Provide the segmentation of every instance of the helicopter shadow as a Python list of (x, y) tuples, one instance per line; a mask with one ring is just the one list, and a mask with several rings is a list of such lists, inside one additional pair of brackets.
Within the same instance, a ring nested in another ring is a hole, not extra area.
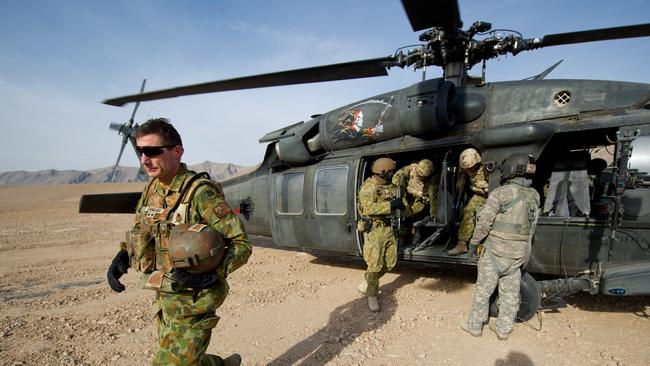
[(391, 282), (380, 287), (381, 295), (379, 299), (382, 311), (378, 313), (371, 313), (368, 308), (366, 297), (361, 297), (337, 307), (330, 314), (328, 324), (307, 338), (296, 344), (268, 364), (273, 366), (294, 365), (324, 365), (330, 362), (361, 335), (379, 328), (388, 322), (395, 315), (397, 307), (396, 293), (402, 287), (417, 280), (417, 276), (412, 274), (402, 274)]
[(447, 293), (453, 293), (461, 291), (475, 284), (476, 280), (476, 270), (473, 268), (468, 268), (442, 265), (420, 274), (427, 279), (420, 287), (429, 291)]
[[(461, 291), (476, 282), (476, 271), (474, 268), (456, 267), (451, 265), (415, 262), (407, 262), (398, 260), (397, 264), (391, 271), (391, 273), (408, 276), (412, 276), (421, 281), (419, 287), (432, 292), (452, 293)], [(324, 255), (319, 255), (314, 259), (310, 261), (311, 264), (328, 266), (341, 268), (356, 269), (365, 271), (366, 265), (364, 261), (359, 257), (344, 256), (333, 254), (328, 254)]]
[[(433, 292), (453, 293), (464, 290), (469, 285), (473, 285), (476, 281), (476, 269), (473, 267), (460, 267), (441, 263), (407, 262), (398, 260), (396, 266), (391, 271), (391, 273), (399, 274), (409, 276), (416, 278), (424, 278), (424, 282), (420, 287)], [(341, 268), (356, 269), (365, 271), (366, 265), (362, 258), (353, 256), (330, 253), (315, 252), (310, 254), (315, 255), (314, 259), (310, 260), (310, 264)], [(275, 245), (270, 237), (254, 236), (253, 244), (256, 246), (272, 249), (287, 251), (304, 252), (303, 250), (288, 248), (281, 248)]]
[(641, 318), (650, 319), (650, 296), (637, 296), (621, 297), (601, 295), (594, 296), (587, 293), (578, 293), (570, 296), (565, 299), (567, 303), (581, 310), (595, 312), (628, 313), (632, 313)]

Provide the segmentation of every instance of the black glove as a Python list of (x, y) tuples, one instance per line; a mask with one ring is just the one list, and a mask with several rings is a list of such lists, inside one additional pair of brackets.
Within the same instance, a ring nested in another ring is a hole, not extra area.
[(396, 209), (404, 207), (404, 206), (403, 202), (401, 198), (395, 198), (391, 200), (390, 203), (391, 210), (396, 210)]
[(118, 280), (122, 275), (126, 274), (129, 267), (129, 256), (127, 250), (120, 250), (115, 257), (112, 262), (109, 268), (107, 273), (107, 277), (109, 285), (113, 291), (117, 292), (121, 292), (125, 290), (125, 286)]
[(174, 269), (172, 272), (172, 278), (174, 281), (174, 285), (175, 289), (193, 289), (197, 290), (210, 288), (215, 286), (219, 282), (220, 278), (219, 273), (212, 273), (198, 274), (190, 273), (183, 269)]

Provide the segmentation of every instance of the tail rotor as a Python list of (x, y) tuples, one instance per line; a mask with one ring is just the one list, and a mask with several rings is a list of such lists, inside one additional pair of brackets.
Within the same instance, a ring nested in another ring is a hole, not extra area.
[[(109, 124), (109, 129), (118, 131), (118, 134), (123, 137), (116, 163), (111, 173), (110, 182), (114, 182), (121, 157), (125, 148), (126, 144), (130, 141), (139, 160), (140, 158), (140, 153), (137, 149), (135, 139), (135, 132), (138, 128), (138, 124), (134, 122), (135, 115), (139, 107), (140, 103), (138, 100), (135, 104), (131, 117), (128, 122), (123, 124), (113, 123)], [(140, 93), (144, 92), (146, 81), (144, 78), (140, 89)]]

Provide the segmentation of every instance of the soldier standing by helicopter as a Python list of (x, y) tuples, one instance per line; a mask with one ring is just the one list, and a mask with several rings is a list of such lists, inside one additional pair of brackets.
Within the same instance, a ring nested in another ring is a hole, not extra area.
[(515, 320), (519, 307), (519, 298), (521, 274), (520, 268), (524, 265), (531, 252), (531, 240), (537, 220), (540, 197), (537, 191), (530, 187), (535, 169), (533, 157), (526, 154), (513, 154), (504, 161), (501, 168), (501, 186), (491, 192), (482, 210), (470, 241), (470, 252), (475, 252), (484, 238), (484, 247), (477, 265), (478, 275), (472, 308), (467, 322), (460, 325), (462, 329), (474, 336), (481, 336), (483, 324), (488, 320), (489, 298), (498, 284), (499, 294), (498, 306), (499, 311), (495, 326), (489, 325), (500, 340), (506, 340), (513, 329)]
[[(154, 356), (153, 365), (240, 365), (241, 356), (236, 353), (225, 359), (215, 355), (206, 354), (212, 331), (220, 318), (214, 312), (224, 301), (229, 290), (226, 276), (247, 262), (252, 250), (241, 222), (226, 203), (220, 185), (189, 170), (181, 161), (183, 150), (181, 138), (175, 128), (165, 118), (151, 119), (138, 128), (135, 135), (137, 147), (141, 154), (141, 164), (151, 178), (144, 191), (137, 206), (134, 226), (127, 234), (127, 241), (121, 243), (119, 251), (109, 268), (107, 276), (110, 287), (117, 292), (122, 292), (126, 288), (118, 280), (130, 267), (142, 273), (140, 288), (155, 290), (154, 312), (156, 316), (159, 346)], [(213, 246), (205, 257), (199, 255), (205, 242)], [(188, 234), (177, 245), (175, 238)], [(179, 250), (185, 251), (179, 256)]]
[(478, 151), (473, 148), (468, 148), (461, 152), (459, 159), (459, 164), (464, 173), (459, 181), (459, 185), (461, 192), (466, 187), (468, 177), (469, 179), (470, 188), (473, 194), (470, 199), (464, 207), (462, 217), (458, 231), (458, 238), (456, 246), (448, 251), (448, 255), (455, 256), (467, 252), (468, 248), (467, 246), (474, 229), (477, 213), (484, 206), (488, 193), (489, 185), (487, 179), (487, 175), (481, 162), (481, 157)]
[(364, 234), (364, 242), (363, 253), (367, 268), (365, 275), (365, 281), (359, 285), (358, 291), (367, 296), (370, 310), (374, 312), (379, 311), (378, 297), (379, 279), (395, 266), (397, 258), (397, 242), (391, 225), (390, 218), (392, 212), (405, 206), (402, 198), (397, 197), (397, 187), (392, 184), (391, 180), (396, 168), (396, 163), (390, 158), (379, 158), (373, 162), (371, 169), (373, 175), (362, 184), (358, 193), (358, 206), (360, 215), (362, 219), (358, 227)]
[[(410, 164), (399, 169), (393, 176), (392, 181), (393, 185), (405, 190), (410, 216), (410, 221), (414, 222), (428, 218), (433, 221), (436, 216), (436, 205), (438, 190), (436, 179), (434, 178), (435, 170), (433, 162), (428, 159), (423, 159), (416, 163)], [(413, 228), (416, 230), (413, 240), (414, 244), (419, 242), (420, 233), (419, 228)]]

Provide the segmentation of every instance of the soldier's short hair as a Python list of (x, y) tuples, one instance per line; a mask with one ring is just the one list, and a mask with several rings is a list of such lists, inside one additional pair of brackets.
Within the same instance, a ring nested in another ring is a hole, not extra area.
[(148, 120), (137, 128), (135, 135), (136, 138), (147, 135), (154, 134), (160, 136), (164, 145), (171, 146), (182, 145), (182, 141), (180, 136), (176, 129), (175, 129), (168, 118), (154, 118)]

